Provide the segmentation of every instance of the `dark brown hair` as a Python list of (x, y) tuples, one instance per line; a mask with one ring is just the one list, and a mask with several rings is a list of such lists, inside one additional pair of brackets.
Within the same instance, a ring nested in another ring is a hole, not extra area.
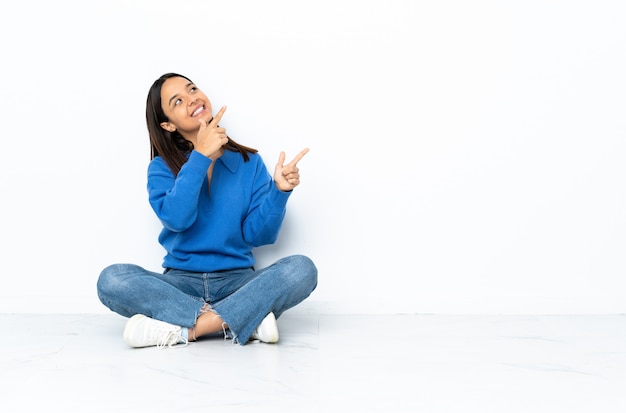
[[(189, 154), (193, 149), (193, 143), (187, 140), (177, 131), (171, 132), (167, 131), (161, 127), (161, 123), (169, 121), (162, 108), (161, 91), (163, 83), (168, 79), (174, 77), (181, 77), (193, 83), (190, 79), (185, 76), (175, 73), (166, 73), (157, 79), (150, 88), (147, 99), (146, 108), (146, 119), (150, 142), (150, 158), (151, 160), (158, 156), (162, 156), (174, 174), (177, 175), (183, 165), (187, 160)], [(224, 145), (224, 149), (234, 152), (239, 152), (245, 161), (249, 160), (249, 153), (257, 153), (257, 150), (237, 143), (228, 136), (228, 143)]]

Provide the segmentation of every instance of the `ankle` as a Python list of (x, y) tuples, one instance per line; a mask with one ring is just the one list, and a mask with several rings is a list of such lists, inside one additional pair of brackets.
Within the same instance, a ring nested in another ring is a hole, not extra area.
[(192, 327), (193, 328), (188, 328), (188, 336), (187, 338), (189, 342), (193, 342), (197, 341), (195, 329)]

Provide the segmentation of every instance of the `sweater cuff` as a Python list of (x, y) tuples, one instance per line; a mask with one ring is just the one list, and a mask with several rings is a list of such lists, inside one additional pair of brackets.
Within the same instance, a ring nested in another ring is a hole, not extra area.
[(278, 206), (279, 205), (283, 207), (287, 204), (287, 201), (291, 195), (293, 191), (284, 192), (277, 188), (276, 184), (272, 179), (271, 184), (273, 189), (271, 190), (270, 198), (273, 204)]
[(189, 168), (202, 174), (206, 174), (208, 168), (212, 162), (211, 158), (207, 157), (195, 150), (193, 150), (189, 156), (188, 160), (186, 164)]

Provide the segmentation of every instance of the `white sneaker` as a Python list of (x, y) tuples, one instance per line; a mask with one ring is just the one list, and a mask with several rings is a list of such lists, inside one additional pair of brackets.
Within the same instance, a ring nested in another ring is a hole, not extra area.
[(269, 343), (274, 343), (278, 342), (279, 338), (279, 333), (277, 323), (274, 315), (271, 311), (263, 320), (260, 324), (254, 331), (249, 339), (258, 340), (262, 342)]
[(155, 346), (159, 348), (167, 347), (173, 347), (179, 344), (187, 345), (188, 341), (181, 335), (182, 327), (173, 325), (165, 322), (153, 319), (141, 314), (136, 314), (129, 319), (126, 325), (123, 336), (126, 343), (132, 347), (142, 347)]

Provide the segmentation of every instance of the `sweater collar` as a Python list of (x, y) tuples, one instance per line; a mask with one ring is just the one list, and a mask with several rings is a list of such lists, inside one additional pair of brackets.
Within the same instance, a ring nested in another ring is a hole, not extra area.
[(235, 173), (243, 160), (243, 158), (239, 152), (233, 152), (229, 150), (224, 150), (224, 153), (218, 158), (226, 167), (231, 173)]

